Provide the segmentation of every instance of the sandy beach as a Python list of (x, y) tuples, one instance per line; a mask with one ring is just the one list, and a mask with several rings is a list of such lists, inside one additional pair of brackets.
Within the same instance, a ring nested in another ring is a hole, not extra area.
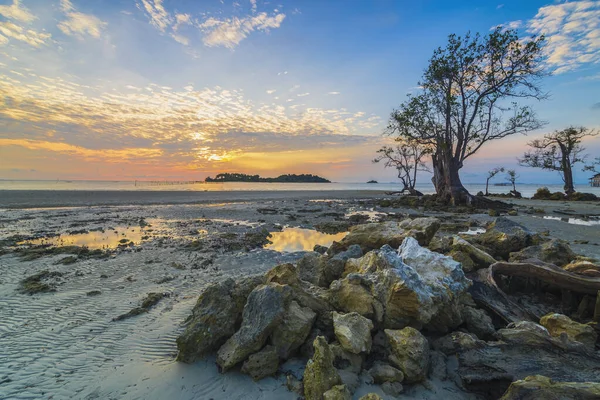
[[(297, 261), (316, 244), (328, 246), (353, 224), (366, 221), (401, 220), (409, 216), (437, 216), (443, 221), (442, 228), (454, 232), (485, 226), (493, 218), (485, 214), (457, 214), (406, 208), (381, 207), (382, 192), (112, 192), (2, 191), (0, 198), (0, 398), (13, 399), (49, 398), (106, 399), (294, 399), (298, 396), (285, 388), (285, 374), (255, 382), (248, 376), (236, 371), (220, 375), (212, 357), (189, 365), (174, 361), (177, 350), (175, 341), (198, 296), (207, 285), (228, 278), (263, 273), (278, 264)], [(600, 215), (600, 204), (592, 202), (571, 203), (523, 200), (513, 200), (519, 215), (507, 217), (536, 232), (547, 231), (550, 236), (566, 240), (578, 254), (600, 259), (600, 226), (596, 217)], [(434, 381), (408, 387), (404, 396), (423, 399), (454, 399), (470, 398), (450, 381)], [(83, 245), (102, 250), (103, 256), (55, 254), (18, 252), (34, 240), (56, 246)], [(29, 295), (19, 293), (20, 281), (44, 270), (61, 273), (52, 281), (54, 292)], [(164, 293), (165, 297), (148, 312), (118, 322), (112, 319), (130, 311), (150, 292)], [(363, 381), (353, 398), (375, 391), (385, 398), (390, 398), (376, 386)], [(280, 370), (299, 375), (302, 366), (290, 361)], [(271, 244), (264, 242), (266, 232), (272, 232)], [(545, 210), (537, 213), (528, 213), (532, 208)]]

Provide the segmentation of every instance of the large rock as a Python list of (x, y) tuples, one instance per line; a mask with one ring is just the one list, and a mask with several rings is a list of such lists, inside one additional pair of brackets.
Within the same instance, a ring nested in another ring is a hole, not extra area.
[(323, 400), (352, 400), (352, 395), (348, 388), (344, 385), (336, 385), (323, 394)]
[(256, 381), (260, 380), (266, 377), (274, 375), (277, 372), (279, 364), (279, 357), (276, 349), (272, 346), (265, 346), (265, 348), (257, 353), (251, 355), (243, 364), (241, 371), (251, 376)]
[(335, 368), (339, 371), (348, 371), (357, 374), (361, 372), (363, 363), (363, 354), (358, 354), (352, 353), (342, 348), (342, 346), (338, 343), (333, 343), (329, 345), (329, 346), (334, 356), (334, 364)]
[(593, 349), (597, 340), (597, 334), (592, 326), (579, 323), (572, 320), (568, 317), (564, 315), (555, 313), (551, 313), (542, 317), (539, 323), (547, 329), (551, 336), (556, 337), (560, 337), (564, 332), (570, 340), (580, 342), (590, 347)]
[(368, 371), (371, 376), (376, 384), (381, 384), (385, 382), (402, 382), (404, 379), (404, 374), (399, 370), (387, 364), (377, 363)]
[(387, 244), (392, 247), (397, 248), (405, 238), (410, 236), (415, 238), (423, 245), (427, 245), (440, 226), (440, 222), (435, 218), (417, 218), (412, 220), (406, 220), (399, 223), (394, 221), (390, 221), (379, 223), (372, 223), (356, 226), (351, 228), (349, 233), (340, 243), (347, 247), (356, 244), (360, 245), (363, 251), (378, 249)]
[[(413, 237), (407, 237), (397, 253), (389, 246), (384, 246), (379, 250), (371, 251), (360, 259), (348, 261), (347, 266), (356, 265), (356, 271), (340, 281), (333, 282), (331, 286), (331, 303), (347, 312), (356, 312), (374, 321), (385, 328), (398, 329), (408, 325), (425, 326), (430, 329), (444, 332), (461, 324), (462, 320), (459, 307), (461, 296), (465, 295), (471, 281), (466, 278), (460, 264), (450, 258), (421, 247)], [(380, 316), (383, 307), (383, 321)]]
[(217, 354), (217, 363), (224, 372), (243, 361), (250, 355), (260, 350), (276, 327), (281, 323), (290, 302), (292, 288), (286, 285), (280, 285), (273, 282), (256, 288), (250, 293), (242, 314), (243, 318), (241, 328), (222, 345)]
[(519, 251), (511, 253), (509, 259), (510, 262), (523, 262), (530, 259), (537, 259), (545, 262), (554, 264), (561, 267), (569, 263), (576, 258), (576, 254), (573, 252), (568, 244), (562, 240), (558, 239), (551, 239), (551, 240), (539, 245), (530, 246)]
[(296, 301), (292, 301), (285, 312), (282, 323), (275, 328), (271, 336), (271, 342), (276, 349), (278, 354), (281, 359), (287, 359), (297, 349), (304, 343), (310, 332), (317, 315), (310, 308), (300, 306)]
[(249, 277), (234, 282), (232, 278), (222, 282), (208, 286), (200, 296), (192, 311), (186, 330), (177, 338), (178, 355), (177, 360), (185, 362), (192, 362), (211, 352), (216, 351), (228, 338), (234, 334), (242, 319), (242, 312), (248, 296), (253, 289), (264, 282), (264, 277)]
[(500, 400), (557, 400), (564, 399), (593, 400), (600, 399), (600, 383), (596, 382), (555, 382), (547, 377), (539, 375), (534, 375), (512, 383)]
[(593, 277), (600, 277), (600, 265), (595, 264), (589, 261), (578, 261), (576, 260), (564, 266), (563, 269), (570, 272), (586, 276)]
[(342, 348), (354, 354), (365, 353), (370, 353), (372, 342), (371, 332), (374, 327), (372, 321), (355, 312), (344, 314), (340, 314), (334, 311), (333, 316), (334, 332)]
[(297, 265), (299, 278), (320, 287), (329, 287), (332, 281), (340, 278), (344, 271), (346, 260), (354, 258), (360, 258), (363, 254), (360, 246), (355, 244), (350, 246), (345, 250), (333, 255), (321, 255), (315, 252), (309, 253), (300, 260)]
[(314, 349), (314, 355), (307, 363), (303, 378), (304, 388), (304, 395), (307, 400), (322, 400), (324, 393), (328, 391), (335, 386), (342, 384), (341, 379), (337, 371), (333, 365), (333, 354), (325, 338), (319, 335), (313, 343)]
[(426, 338), (420, 332), (411, 327), (407, 327), (401, 330), (384, 330), (391, 350), (390, 362), (400, 369), (403, 372), (406, 382), (411, 383), (420, 382), (426, 379), (429, 366), (429, 344)]
[(487, 268), (496, 261), (493, 257), (484, 251), (476, 247), (465, 240), (457, 236), (453, 237), (452, 249), (455, 251), (459, 251), (469, 256), (473, 263), (474, 263), (475, 269)]
[(510, 253), (518, 251), (533, 244), (538, 239), (536, 235), (531, 232), (521, 225), (503, 217), (499, 217), (495, 221), (483, 234), (474, 236), (468, 240), (481, 244), (490, 250), (492, 256), (508, 259)]

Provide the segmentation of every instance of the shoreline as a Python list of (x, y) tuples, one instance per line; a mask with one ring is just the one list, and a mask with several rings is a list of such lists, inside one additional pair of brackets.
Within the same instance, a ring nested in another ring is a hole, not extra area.
[(277, 200), (342, 199), (372, 198), (385, 195), (385, 191), (375, 190), (320, 190), (300, 191), (296, 190), (280, 191), (208, 191), (204, 192), (194, 191), (105, 191), (63, 190), (0, 190), (0, 208), (11, 209), (106, 206), (139, 205), (152, 205), (229, 203), (260, 200), (269, 201)]

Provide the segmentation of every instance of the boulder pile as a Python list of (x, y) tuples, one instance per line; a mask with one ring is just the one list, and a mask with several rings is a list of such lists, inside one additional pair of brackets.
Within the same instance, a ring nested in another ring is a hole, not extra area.
[[(586, 395), (598, 393), (598, 384), (583, 384), (600, 380), (600, 357), (594, 348), (598, 339), (594, 328), (557, 313), (508, 325), (478, 306), (470, 295), (473, 281), (466, 276), (464, 265), (474, 274), (502, 259), (540, 256), (546, 263), (552, 261), (551, 253), (560, 256), (557, 264), (569, 266), (575, 255), (562, 250), (564, 243), (542, 241), (540, 237), (507, 220), (498, 219), (481, 237), (470, 239), (457, 236), (434, 239), (441, 223), (435, 218), (418, 218), (413, 220), (358, 225), (339, 243), (335, 243), (323, 253), (309, 253), (295, 265), (279, 264), (264, 275), (222, 281), (205, 288), (186, 323), (186, 329), (177, 340), (178, 360), (190, 363), (210, 353), (216, 353), (216, 361), (222, 373), (236, 367), (256, 380), (277, 374), (282, 364), (291, 358), (307, 359), (301, 383), (289, 374), (288, 387), (308, 399), (350, 399), (360, 385), (373, 384), (373, 391), (391, 398), (431, 379), (452, 380), (458, 391), (477, 393), (485, 398), (517, 399), (525, 396), (537, 385), (548, 391), (555, 390)], [(371, 393), (363, 398), (377, 399), (379, 394)], [(446, 255), (427, 248), (429, 244)]]

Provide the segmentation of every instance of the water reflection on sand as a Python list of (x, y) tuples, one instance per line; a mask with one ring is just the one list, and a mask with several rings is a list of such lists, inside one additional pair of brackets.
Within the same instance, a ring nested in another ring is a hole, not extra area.
[(113, 229), (89, 231), (81, 233), (63, 234), (58, 236), (41, 238), (19, 243), (22, 245), (41, 245), (64, 246), (83, 246), (92, 249), (102, 249), (115, 248), (120, 245), (126, 245), (129, 243), (138, 244), (150, 236), (150, 232), (140, 227), (133, 227), (119, 226)]
[(265, 246), (266, 250), (267, 249), (283, 252), (308, 251), (312, 251), (315, 245), (330, 246), (335, 241), (339, 241), (345, 237), (348, 233), (344, 232), (336, 234), (327, 234), (315, 231), (316, 230), (297, 228), (285, 228), (280, 232), (271, 232), (272, 237), (268, 239), (273, 243)]

